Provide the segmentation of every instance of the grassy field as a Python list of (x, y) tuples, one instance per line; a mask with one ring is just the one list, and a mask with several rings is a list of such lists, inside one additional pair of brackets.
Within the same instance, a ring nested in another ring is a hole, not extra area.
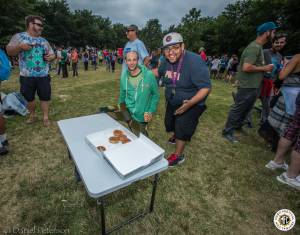
[[(268, 170), (263, 166), (274, 156), (257, 133), (258, 114), (254, 113), (255, 127), (247, 130), (247, 134), (238, 134), (243, 140), (238, 144), (230, 144), (220, 136), (232, 99), (231, 95), (232, 87), (220, 81), (213, 81), (213, 90), (208, 100), (208, 109), (201, 118), (196, 133), (186, 149), (187, 157), (185, 163), (161, 174), (156, 197), (155, 212), (125, 227), (116, 234), (280, 234), (273, 223), (274, 214), (280, 209), (286, 208), (292, 210), (298, 220), (295, 226), (288, 234), (300, 234), (300, 205), (299, 192), (278, 182), (275, 177), (281, 173)], [(0, 159), (0, 234), (29, 234), (30, 229), (42, 234), (47, 229), (54, 234), (80, 234), (94, 235), (100, 233), (100, 210), (95, 200), (88, 196), (82, 183), (77, 184), (74, 179), (72, 162), (68, 158), (66, 146), (55, 122), (50, 128), (43, 128), (40, 108), (38, 112), (41, 121), (30, 125), (25, 124), (25, 117), (18, 116), (7, 120), (7, 132), (10, 144), (10, 153)], [(56, 76), (52, 77), (53, 98), (51, 105), (51, 119), (54, 121), (96, 113), (100, 106), (117, 103), (119, 70), (113, 75), (102, 68), (95, 71), (79, 71), (79, 78), (60, 79)], [(108, 196), (107, 219), (108, 227), (141, 210), (148, 202), (151, 191), (150, 179), (133, 184)], [(163, 121), (165, 106), (163, 91), (161, 87), (161, 98), (158, 111), (149, 129), (150, 137), (170, 154), (174, 147), (167, 144), (168, 135), (164, 131)], [(16, 71), (10, 80), (1, 84), (1, 91), (8, 93), (19, 89)]]

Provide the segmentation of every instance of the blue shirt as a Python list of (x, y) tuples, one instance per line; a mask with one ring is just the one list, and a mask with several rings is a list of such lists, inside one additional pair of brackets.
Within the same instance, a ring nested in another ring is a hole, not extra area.
[(32, 37), (26, 32), (21, 32), (23, 33), (18, 33), (13, 36), (8, 45), (9, 46), (16, 46), (22, 43), (24, 43), (32, 45), (32, 49), (25, 51), (20, 51), (19, 56), (19, 61), (20, 75), (27, 77), (44, 77), (48, 76), (49, 70), (49, 63), (44, 60), (44, 54), (54, 54), (53, 50), (47, 40), (41, 37)]
[(127, 70), (127, 66), (125, 62), (125, 57), (127, 53), (131, 51), (135, 51), (138, 52), (139, 58), (138, 64), (143, 64), (145, 57), (149, 56), (149, 54), (144, 44), (141, 40), (137, 39), (133, 40), (135, 41), (128, 41), (125, 46), (123, 52), (123, 59), (124, 57), (122, 68), (122, 73)]
[[(172, 94), (173, 87), (172, 78), (172, 66), (173, 68), (175, 76), (179, 62), (172, 65), (167, 59), (163, 62), (159, 68), (159, 75), (164, 77), (165, 90), (165, 94), (166, 100), (175, 106), (178, 105), (182, 105), (184, 100), (188, 100), (195, 96), (198, 91), (203, 88), (211, 88), (211, 84), (209, 76), (209, 71), (207, 66), (205, 62), (196, 54), (192, 52), (185, 51), (182, 64), (181, 70), (177, 79), (175, 89), (175, 95)], [(205, 105), (205, 99), (198, 103), (198, 105)]]

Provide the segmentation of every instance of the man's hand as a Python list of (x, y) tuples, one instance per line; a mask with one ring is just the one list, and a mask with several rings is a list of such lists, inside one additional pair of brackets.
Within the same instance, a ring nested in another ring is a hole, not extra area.
[(55, 55), (53, 54), (47, 54), (45, 55), (44, 56), (44, 60), (49, 62), (55, 59)]
[(144, 114), (144, 118), (145, 122), (150, 122), (152, 119), (152, 113), (146, 112)]
[(175, 112), (174, 115), (180, 115), (182, 114), (192, 107), (193, 105), (190, 100), (184, 100), (183, 103), (183, 105), (178, 108)]
[(19, 44), (19, 49), (25, 51), (31, 50), (33, 45), (28, 44), (24, 43), (20, 43), (22, 44)]
[(264, 66), (264, 71), (267, 72), (272, 72), (272, 71), (274, 67), (274, 65), (273, 64), (269, 64)]

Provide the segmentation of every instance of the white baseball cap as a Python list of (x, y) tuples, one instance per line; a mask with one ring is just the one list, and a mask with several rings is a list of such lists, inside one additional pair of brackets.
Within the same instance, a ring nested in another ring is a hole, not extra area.
[(181, 34), (175, 32), (171, 32), (171, 33), (166, 34), (163, 39), (163, 47), (169, 46), (175, 44), (179, 43), (183, 43), (183, 36), (182, 38)]

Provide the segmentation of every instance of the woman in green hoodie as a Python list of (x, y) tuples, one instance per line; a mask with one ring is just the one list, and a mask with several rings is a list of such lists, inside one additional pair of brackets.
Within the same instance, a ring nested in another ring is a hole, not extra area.
[(159, 99), (159, 93), (157, 83), (154, 75), (152, 71), (143, 66), (138, 64), (138, 53), (134, 51), (131, 51), (126, 54), (126, 58), (125, 58), (128, 69), (127, 72), (122, 74), (120, 84), (120, 89), (119, 104), (125, 103), (131, 119), (133, 119), (139, 123), (140, 129), (142, 133), (147, 135), (146, 126), (147, 128), (147, 123), (151, 121), (154, 112), (156, 112)]

